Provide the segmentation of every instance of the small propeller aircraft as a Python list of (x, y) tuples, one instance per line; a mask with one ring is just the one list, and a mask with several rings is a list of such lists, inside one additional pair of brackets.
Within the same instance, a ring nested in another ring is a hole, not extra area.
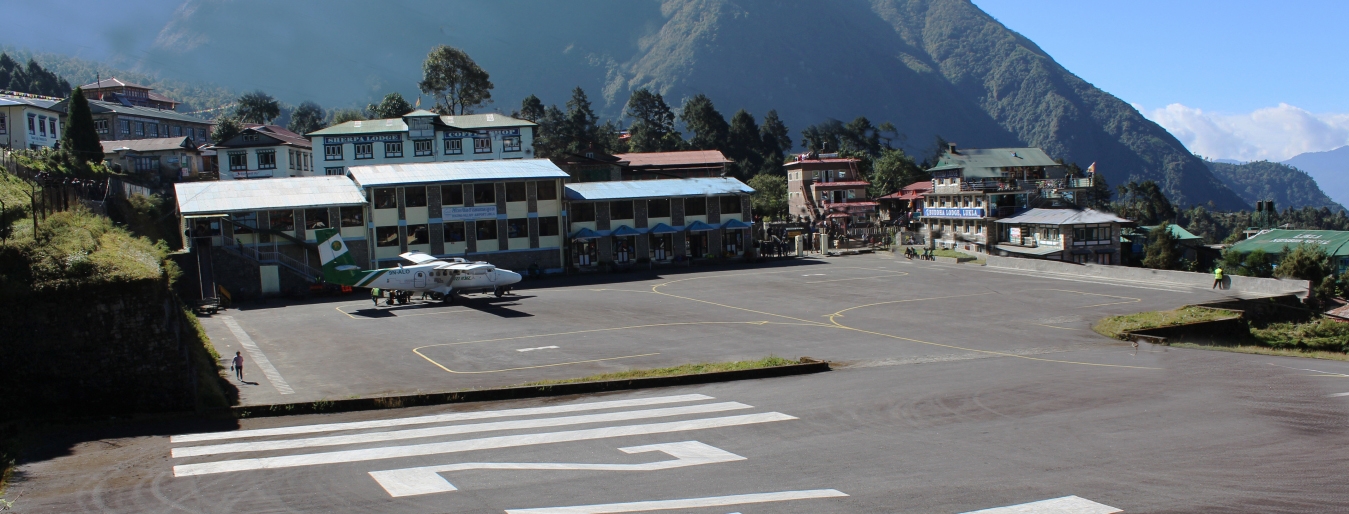
[(521, 275), (485, 262), (469, 262), (460, 258), (442, 259), (420, 252), (407, 252), (398, 256), (414, 263), (410, 266), (373, 270), (360, 270), (336, 229), (318, 229), (316, 233), (324, 278), (329, 283), (356, 287), (375, 288), (409, 292), (430, 292), (434, 298), (451, 303), (458, 294), (490, 292), (499, 297), (510, 291), (510, 286), (521, 281)]

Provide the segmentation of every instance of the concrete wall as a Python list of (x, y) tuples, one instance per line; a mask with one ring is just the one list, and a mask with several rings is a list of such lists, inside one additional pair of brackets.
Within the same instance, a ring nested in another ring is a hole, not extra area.
[[(1119, 266), (1088, 264), (1081, 264), (1044, 260), (994, 256), (990, 255), (986, 260), (989, 267), (1070, 274), (1084, 276), (1125, 280), (1162, 282), (1199, 287), (1212, 287), (1214, 277), (1209, 273), (1160, 270)], [(1225, 289), (1238, 292), (1273, 295), (1290, 294), (1305, 296), (1309, 290), (1309, 281), (1282, 279), (1246, 277), (1227, 275), (1225, 282)]]

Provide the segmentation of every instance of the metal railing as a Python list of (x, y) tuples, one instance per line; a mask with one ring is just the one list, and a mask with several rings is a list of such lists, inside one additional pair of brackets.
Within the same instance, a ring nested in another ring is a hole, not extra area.
[(322, 271), (311, 266), (307, 263), (286, 255), (276, 249), (268, 250), (261, 249), (257, 246), (250, 246), (244, 245), (229, 237), (221, 235), (222, 244), (221, 248), (227, 251), (262, 264), (274, 264), (288, 269), (310, 282), (317, 282), (318, 278), (322, 275)]

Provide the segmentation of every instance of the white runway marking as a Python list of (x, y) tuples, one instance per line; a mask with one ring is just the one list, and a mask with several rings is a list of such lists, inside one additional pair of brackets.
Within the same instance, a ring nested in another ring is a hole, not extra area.
[(1328, 397), (1342, 397), (1349, 396), (1349, 392), (1345, 392), (1343, 393), (1339, 393), (1328, 395)]
[(559, 349), (559, 346), (553, 345), (546, 346), (531, 348), (516, 349), (517, 352), (526, 352), (539, 350), (550, 349)]
[(271, 441), (258, 441), (173, 448), (171, 452), (172, 457), (177, 458), (228, 453), (264, 451), (393, 441), (450, 435), (598, 423), (722, 412), (752, 408), (751, 406), (735, 402), (718, 403), (689, 406), (560, 417), (445, 426), (416, 429)]
[(1058, 498), (1028, 503), (969, 512), (964, 514), (1110, 514), (1122, 512), (1121, 509), (1105, 505), (1075, 496), (1067, 496)]
[(660, 510), (700, 508), (809, 499), (847, 497), (848, 495), (834, 489), (822, 489), (818, 490), (792, 491), (672, 500), (665, 500), (564, 507), (521, 509), (507, 509), (506, 514), (596, 514), (644, 512)]
[(296, 455), (207, 462), (174, 466), (174, 474), (178, 477), (254, 470), (283, 468), (444, 454), (480, 450), (611, 438), (616, 437), (688, 431), (764, 423), (796, 419), (796, 417), (776, 412), (650, 424), (599, 428), (570, 431), (494, 437), (403, 446), (385, 447)]
[(528, 463), (465, 463), (368, 472), (392, 497), (399, 497), (455, 491), (456, 487), (439, 474), (447, 472), (475, 469), (515, 470), (578, 470), (601, 471), (652, 471), (707, 464), (737, 461), (745, 458), (697, 441), (679, 442), (620, 448), (618, 450), (631, 454), (660, 451), (676, 458), (672, 460), (635, 464)]
[[(252, 364), (258, 368), (280, 394), (294, 394), (294, 390), (289, 386), (247, 333), (243, 330), (231, 316), (222, 316), (221, 320), (250, 354)], [(249, 363), (245, 363), (246, 370)]]
[(255, 437), (262, 437), (377, 428), (494, 418), (526, 416), (657, 405), (716, 399), (702, 394), (680, 395), (583, 403), (554, 406), (453, 413), (392, 419), (294, 426), (286, 427), (178, 435), (170, 438), (171, 443), (182, 443)]

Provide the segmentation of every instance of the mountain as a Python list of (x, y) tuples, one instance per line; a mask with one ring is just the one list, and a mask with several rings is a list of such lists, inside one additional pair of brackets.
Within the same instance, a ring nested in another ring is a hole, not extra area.
[(1327, 207), (1334, 211), (1345, 210), (1344, 204), (1336, 202), (1325, 194), (1314, 179), (1308, 173), (1286, 164), (1266, 161), (1256, 161), (1243, 164), (1233, 164), (1215, 161), (1209, 161), (1208, 165), (1215, 175), (1247, 202), (1252, 204), (1261, 200), (1273, 200), (1277, 209), (1310, 207), (1317, 208)]
[(1303, 153), (1283, 162), (1304, 171), (1314, 179), (1331, 199), (1343, 205), (1349, 205), (1349, 146), (1344, 146), (1332, 151)]
[[(2, 52), (19, 62), (37, 61), (47, 71), (75, 87), (95, 82), (99, 78), (117, 77), (129, 82), (154, 88), (157, 92), (181, 102), (177, 110), (185, 113), (231, 104), (240, 94), (227, 88), (204, 83), (199, 79), (178, 79), (161, 77), (159, 73), (128, 70), (98, 62), (51, 53), (37, 52), (6, 46), (0, 48)], [(213, 118), (218, 111), (200, 113), (206, 118)]]
[[(706, 93), (726, 116), (743, 107), (758, 116), (775, 108), (797, 136), (802, 128), (832, 118), (847, 120), (864, 115), (876, 123), (891, 121), (902, 135), (895, 143), (918, 155), (928, 155), (937, 135), (966, 148), (1037, 145), (1056, 158), (1086, 166), (1091, 162), (1113, 186), (1132, 180), (1156, 180), (1176, 204), (1215, 203), (1219, 209), (1250, 208), (1179, 141), (1126, 103), (1072, 74), (1031, 41), (1004, 26), (966, 0), (841, 0), (826, 3), (797, 0), (597, 0), (589, 2), (445, 2), (434, 0), (392, 0), (376, 10), (360, 0), (300, 0), (262, 4), (221, 0), (186, 0), (148, 48), (125, 54), (135, 70), (159, 77), (209, 82), (238, 91), (261, 89), (292, 105), (310, 99), (329, 107), (363, 106), (394, 90), (416, 99), (421, 61), (432, 46), (443, 43), (464, 49), (493, 76), (495, 104), (484, 109), (510, 111), (527, 95), (536, 94), (547, 103), (564, 104), (574, 86), (584, 87), (602, 116), (618, 117), (631, 91), (646, 86), (660, 92), (675, 105), (698, 93)], [(157, 33), (135, 26), (135, 33)]]

